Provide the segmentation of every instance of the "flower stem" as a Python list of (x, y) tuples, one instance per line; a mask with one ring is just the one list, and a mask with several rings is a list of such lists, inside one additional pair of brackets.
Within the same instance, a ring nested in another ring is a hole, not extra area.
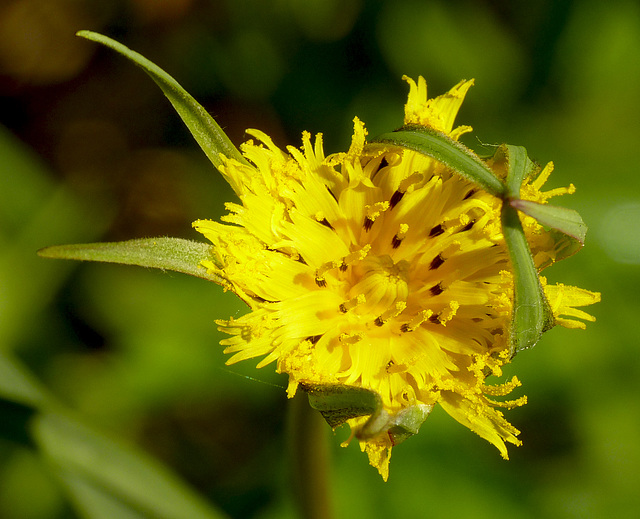
[(333, 517), (330, 495), (329, 474), (329, 457), (327, 437), (327, 425), (318, 411), (312, 409), (305, 394), (300, 392), (291, 402), (289, 430), (290, 434), (290, 447), (292, 483), (297, 506), (301, 517), (305, 519), (329, 519)]

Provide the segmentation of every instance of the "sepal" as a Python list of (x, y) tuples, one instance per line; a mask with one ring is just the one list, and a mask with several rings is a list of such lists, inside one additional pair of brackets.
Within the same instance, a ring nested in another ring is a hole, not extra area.
[(505, 186), (489, 167), (472, 151), (459, 142), (452, 139), (442, 132), (429, 127), (418, 125), (407, 125), (394, 132), (382, 134), (366, 146), (370, 149), (375, 149), (384, 146), (394, 146), (409, 149), (428, 156), (442, 163), (463, 177), (477, 184), (489, 193), (498, 197), (502, 197), (505, 191)]
[(493, 159), (494, 163), (504, 162), (507, 172), (505, 184), (507, 188), (507, 199), (503, 201), (501, 213), (502, 230), (511, 261), (514, 285), (514, 297), (510, 333), (510, 352), (511, 356), (522, 350), (534, 346), (544, 332), (553, 327), (554, 323), (553, 313), (545, 296), (533, 258), (517, 210), (508, 202), (518, 197), (522, 184), (535, 170), (535, 165), (528, 157), (524, 148), (518, 146), (502, 145), (496, 152)]
[(433, 406), (421, 404), (412, 405), (405, 408), (396, 413), (390, 413), (384, 409), (380, 396), (374, 391), (359, 387), (335, 384), (324, 385), (316, 384), (300, 384), (307, 393), (311, 407), (319, 411), (331, 427), (335, 428), (354, 418), (369, 416), (368, 420), (355, 432), (355, 436), (358, 440), (365, 441), (379, 436), (385, 433), (389, 435), (392, 445), (396, 445), (419, 432), (420, 427), (432, 410)]

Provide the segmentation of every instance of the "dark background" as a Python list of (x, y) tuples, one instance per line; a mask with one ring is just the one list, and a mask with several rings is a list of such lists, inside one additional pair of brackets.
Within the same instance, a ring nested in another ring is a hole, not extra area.
[[(284, 380), (270, 366), (256, 372), (254, 360), (226, 368), (214, 320), (245, 312), (233, 295), (201, 280), (125, 267), (47, 261), (34, 256), (37, 248), (56, 243), (116, 240), (163, 235), (200, 239), (190, 225), (197, 218), (218, 218), (233, 197), (150, 78), (115, 53), (73, 35), (79, 29), (92, 29), (121, 41), (167, 70), (213, 114), (235, 143), (244, 141), (246, 127), (264, 129), (280, 146), (299, 145), (301, 131), (323, 132), (327, 154), (348, 148), (354, 115), (363, 119), (371, 136), (400, 126), (408, 88), (401, 75), (426, 76), (431, 97), (443, 93), (464, 77), (477, 79), (456, 122), (475, 127), (464, 140), (469, 146), (505, 142), (522, 145), (540, 162), (555, 161), (550, 188), (576, 183), (578, 192), (557, 202), (578, 209), (590, 227), (585, 250), (547, 272), (549, 279), (603, 292), (603, 302), (587, 310), (598, 317), (585, 331), (553, 330), (533, 350), (521, 353), (505, 373), (521, 378), (530, 404), (506, 415), (522, 432), (523, 447), (510, 449), (511, 461), (502, 461), (496, 449), (436, 409), (419, 434), (394, 450), (389, 483), (384, 484), (355, 444), (340, 450), (348, 431), (339, 429), (333, 439), (333, 485), (340, 517), (567, 518), (634, 517), (640, 504), (636, 486), (640, 476), (639, 336), (640, 186), (637, 155), (640, 136), (640, 8), (635, 1), (584, 2), (294, 0), (5, 0), (0, 3), (0, 293), (0, 347), (22, 359), (54, 393), (102, 427), (136, 443), (163, 460), (232, 517), (279, 518), (293, 516), (286, 471)], [(56, 482), (27, 450), (0, 442), (0, 518), (73, 518)]]

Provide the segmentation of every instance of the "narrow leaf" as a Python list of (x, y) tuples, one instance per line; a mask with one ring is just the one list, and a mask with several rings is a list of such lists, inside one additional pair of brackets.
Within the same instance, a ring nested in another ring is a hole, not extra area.
[(409, 149), (433, 158), (444, 164), (465, 178), (477, 184), (492, 195), (500, 197), (505, 193), (505, 186), (477, 155), (460, 143), (450, 138), (443, 133), (428, 127), (416, 125), (408, 125), (397, 131), (381, 135), (369, 143), (367, 147), (373, 149), (383, 146), (396, 146)]
[(38, 251), (39, 256), (51, 258), (115, 263), (176, 271), (218, 283), (222, 281), (220, 277), (210, 273), (200, 265), (202, 260), (215, 260), (211, 253), (211, 246), (205, 243), (175, 238), (152, 238), (150, 239), (137, 239), (121, 242), (64, 245), (47, 247)]
[[(105, 435), (74, 417), (70, 412), (52, 409), (41, 413), (33, 421), (32, 428), (35, 442), (53, 470), (64, 483), (77, 506), (91, 519), (104, 519), (103, 507), (121, 512), (124, 517), (148, 517), (168, 519), (190, 519), (195, 517), (205, 519), (221, 519), (224, 515), (213, 508), (167, 468), (141, 451)], [(94, 510), (99, 505), (100, 509)]]
[(114, 50), (130, 60), (145, 71), (158, 85), (174, 107), (204, 152), (216, 168), (222, 164), (219, 154), (246, 164), (247, 162), (209, 113), (172, 77), (152, 62), (121, 44), (105, 36), (94, 32), (84, 30), (77, 32), (78, 36), (104, 45)]
[(567, 208), (518, 199), (515, 199), (510, 201), (511, 206), (525, 214), (534, 218), (541, 224), (561, 232), (578, 241), (580, 245), (584, 245), (587, 228), (581, 217), (577, 211)]
[[(4, 352), (0, 352), (0, 400), (2, 412), (10, 411), (9, 415), (0, 414), (0, 431), (34, 449), (47, 461), (47, 465), (62, 481), (72, 502), (85, 518), (129, 517), (175, 519), (221, 519), (225, 516), (199, 495), (167, 467), (135, 447), (121, 442), (84, 423), (82, 419), (59, 403), (19, 362)], [(118, 510), (118, 515), (107, 515), (107, 510)], [(5, 417), (12, 423), (4, 424)]]

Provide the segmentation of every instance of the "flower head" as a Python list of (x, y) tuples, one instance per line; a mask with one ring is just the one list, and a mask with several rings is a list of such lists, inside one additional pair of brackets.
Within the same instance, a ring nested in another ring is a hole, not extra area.
[[(222, 343), (231, 355), (228, 364), (260, 356), (259, 368), (276, 361), (277, 371), (289, 374), (289, 397), (302, 385), (341, 385), (368, 389), (378, 394), (390, 423), (409, 409), (418, 409), (425, 415), (437, 404), (458, 421), (495, 445), (506, 459), (506, 442), (519, 445), (518, 432), (504, 417), (500, 409), (522, 405), (526, 399), (498, 400), (520, 384), (517, 378), (492, 386), (485, 381), (489, 375), (500, 376), (502, 366), (512, 358), (509, 334), (513, 309), (514, 280), (500, 220), (502, 201), (432, 158), (407, 149), (367, 147), (365, 125), (356, 118), (349, 151), (325, 156), (321, 135), (302, 134), (302, 148), (279, 149), (266, 134), (256, 130), (247, 131), (254, 138), (240, 147), (246, 162), (222, 156), (220, 170), (241, 201), (227, 204), (226, 224), (202, 219), (193, 225), (213, 243), (213, 259), (202, 262), (209, 272), (247, 303), (250, 311), (241, 318), (217, 321), (220, 329), (230, 335)], [(430, 127), (456, 140), (472, 128), (452, 125), (472, 81), (462, 81), (444, 95), (428, 100), (424, 78), (416, 82), (406, 77), (411, 89), (405, 109), (405, 123)], [(574, 307), (595, 303), (600, 295), (573, 287), (542, 283), (556, 323), (568, 327), (585, 327), (578, 319), (593, 320), (590, 315)], [(521, 219), (538, 271), (560, 258), (554, 237), (531, 217)], [(387, 428), (357, 436), (370, 461), (386, 480), (394, 438)], [(573, 186), (545, 192), (541, 190), (552, 169), (552, 164), (526, 179), (520, 198), (543, 204), (552, 196), (573, 192)], [(362, 431), (368, 416), (348, 420), (354, 434)], [(499, 164), (486, 161), (499, 178), (504, 176)]]

